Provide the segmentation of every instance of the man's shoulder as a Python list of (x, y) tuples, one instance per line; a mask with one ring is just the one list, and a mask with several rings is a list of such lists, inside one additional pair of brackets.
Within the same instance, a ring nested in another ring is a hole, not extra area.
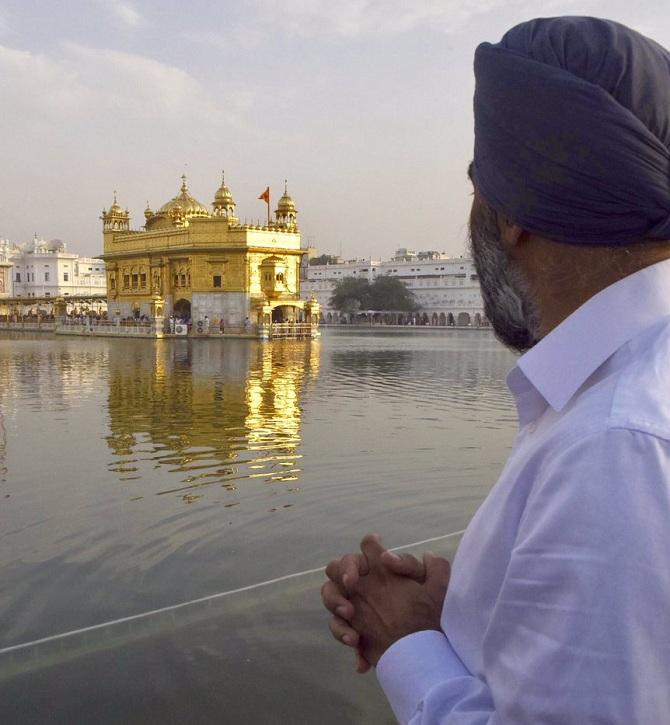
[(661, 322), (629, 343), (630, 362), (621, 369), (612, 392), (611, 407), (606, 426), (611, 429), (621, 428), (647, 433), (670, 441), (670, 319)]
[(648, 434), (670, 442), (670, 318), (661, 321), (626, 344), (591, 377), (563, 411), (556, 415), (549, 433), (552, 440), (570, 444), (586, 436), (616, 430), (628, 430)]

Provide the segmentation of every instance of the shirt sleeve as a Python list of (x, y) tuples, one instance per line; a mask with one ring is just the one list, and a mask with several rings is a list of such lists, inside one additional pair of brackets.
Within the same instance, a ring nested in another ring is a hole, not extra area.
[(378, 678), (400, 723), (415, 725), (539, 725), (654, 724), (667, 721), (670, 705), (670, 638), (667, 634), (670, 609), (670, 443), (648, 434), (622, 428), (592, 434), (565, 448), (544, 467), (531, 487), (500, 590), (483, 637), (482, 672), (478, 677), (466, 671), (448, 641), (449, 633), (423, 632), (402, 639), (385, 653), (378, 665)]

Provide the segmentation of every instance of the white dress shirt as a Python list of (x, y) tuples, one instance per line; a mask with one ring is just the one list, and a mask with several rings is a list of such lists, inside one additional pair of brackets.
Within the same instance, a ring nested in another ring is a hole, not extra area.
[(377, 676), (401, 724), (594, 724), (657, 725), (670, 722), (670, 259), (628, 276), (591, 298), (520, 359), (507, 380), (516, 401), (521, 428), (501, 476), (468, 527), (458, 550), (441, 619), (442, 631), (424, 631), (403, 638), (386, 651), (377, 666)]

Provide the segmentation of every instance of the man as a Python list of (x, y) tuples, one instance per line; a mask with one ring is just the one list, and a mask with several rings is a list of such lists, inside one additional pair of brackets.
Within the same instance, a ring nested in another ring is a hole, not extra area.
[(475, 151), (470, 173), (475, 190), (470, 222), (472, 252), (478, 270), (486, 312), (500, 340), (524, 354), (507, 378), (521, 421), (517, 441), (500, 478), (466, 530), (450, 577), (448, 561), (432, 556), (399, 558), (384, 549), (378, 536), (365, 537), (359, 553), (330, 562), (322, 594), (336, 639), (356, 649), (360, 672), (372, 665), (398, 719), (401, 723), (561, 723), (670, 723), (670, 388), (670, 54), (654, 42), (617, 23), (591, 18), (566, 17), (530, 21), (510, 30), (498, 45), (481, 44), (475, 55)]

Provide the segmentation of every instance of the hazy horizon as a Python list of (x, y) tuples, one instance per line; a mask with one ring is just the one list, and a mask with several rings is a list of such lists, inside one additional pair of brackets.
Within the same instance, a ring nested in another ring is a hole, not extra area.
[(463, 0), (416, 0), (412, 2), (361, 0), (334, 4), (321, 0), (254, 0), (243, 4), (202, 2), (91, 0), (49, 5), (31, 0), (9, 0), (0, 4), (0, 85), (4, 102), (0, 123), (5, 186), (0, 203), (0, 237), (21, 244), (34, 236), (63, 239), (72, 251), (93, 256), (102, 252), (100, 213), (117, 190), (119, 203), (131, 211), (133, 228), (142, 227), (146, 202), (155, 210), (179, 192), (181, 174), (186, 172), (191, 193), (209, 208), (224, 168), (241, 220), (262, 220), (267, 212), (258, 195), (270, 185), (274, 210), (286, 179), (297, 206), (302, 237), (323, 252), (351, 257), (389, 257), (396, 248), (432, 249), (456, 255), (464, 252), (470, 189), (465, 172), (472, 153), (472, 58), (477, 43), (497, 40), (513, 24), (540, 15), (587, 14), (618, 19), (670, 47), (670, 9), (645, 0), (634, 7), (622, 0), (486, 0), (477, 5)]

